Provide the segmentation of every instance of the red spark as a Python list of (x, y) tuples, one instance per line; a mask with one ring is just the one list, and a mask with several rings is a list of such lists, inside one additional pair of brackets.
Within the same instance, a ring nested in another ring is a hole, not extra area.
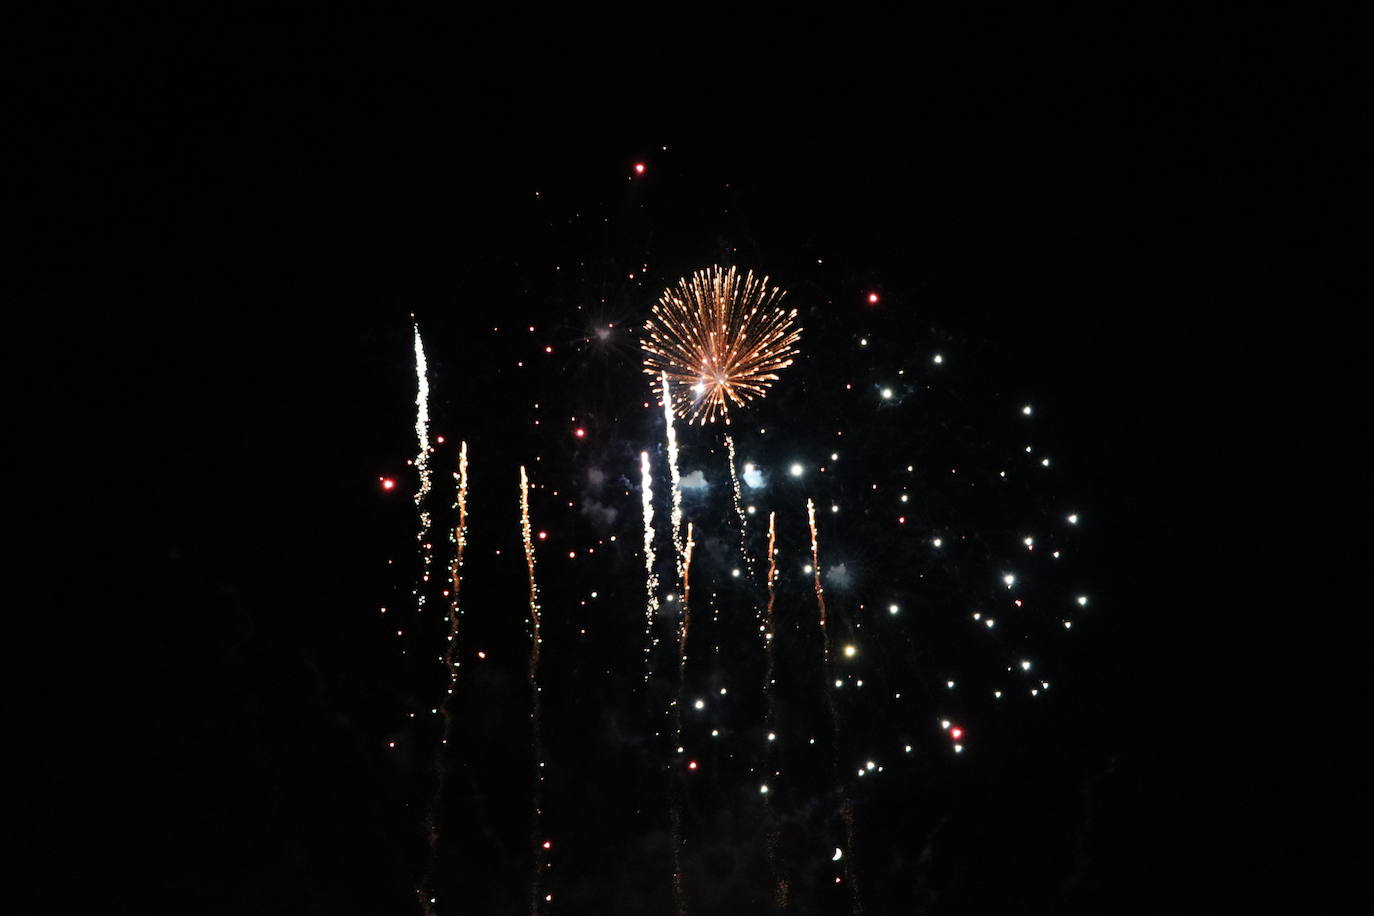
[(547, 540), (547, 531), (540, 531), (537, 536), (539, 540)]
[(955, 727), (950, 730), (951, 737), (955, 739), (961, 738), (963, 734), (963, 730), (959, 727)]
[(641, 175), (645, 173), (646, 167), (645, 163), (641, 162), (634, 163), (634, 169), (635, 173)]
[(868, 304), (877, 304), (879, 300), (879, 295), (875, 292), (870, 292), (867, 297)]
[(696, 761), (690, 761), (688, 765), (689, 770), (696, 770), (698, 765)]
[(545, 850), (551, 849), (551, 841), (546, 840), (542, 845)]
[(396, 481), (394, 479), (384, 477), (380, 478), (382, 490), (389, 491), (394, 489), (396, 485)]
[(574, 430), (574, 434), (577, 438), (581, 438), (585, 437), (585, 429), (580, 427)]

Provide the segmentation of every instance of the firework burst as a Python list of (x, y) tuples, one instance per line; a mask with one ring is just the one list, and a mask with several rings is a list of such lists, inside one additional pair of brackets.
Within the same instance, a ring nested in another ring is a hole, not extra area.
[(740, 279), (735, 268), (723, 269), (717, 266), (680, 280), (675, 288), (666, 289), (653, 309), (642, 344), (645, 351), (645, 370), (648, 375), (665, 377), (669, 386), (677, 389), (678, 414), (689, 422), (708, 423), (721, 418), (728, 426), (730, 406), (743, 407), (750, 400), (763, 397), (782, 369), (792, 364), (802, 329), (795, 327), (796, 310), (785, 311), (779, 306), (786, 292), (768, 285), (768, 276), (757, 280), (751, 271)]

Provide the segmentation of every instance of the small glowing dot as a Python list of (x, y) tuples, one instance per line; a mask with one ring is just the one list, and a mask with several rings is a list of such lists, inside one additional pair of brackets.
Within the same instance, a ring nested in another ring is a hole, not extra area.
[(641, 162), (636, 162), (633, 167), (635, 173), (641, 175), (645, 173), (646, 167), (645, 163)]
[(697, 770), (697, 761), (690, 761), (688, 765), (689, 770)]
[(804, 573), (810, 574), (813, 572), (813, 568), (811, 564), (807, 564), (803, 567)]
[(942, 546), (942, 539), (938, 537), (935, 537), (932, 542), (934, 547), (939, 548)]
[(791, 476), (798, 477), (803, 474), (803, 469), (802, 465), (793, 463), (790, 469)]
[(547, 850), (551, 848), (551, 841), (546, 841), (542, 844), (543, 848)]
[(539, 531), (538, 534), (538, 540), (547, 540), (547, 531)]
[(767, 784), (762, 784), (759, 790), (761, 794), (767, 794), (769, 790)]
[(698, 710), (704, 709), (705, 704), (703, 700), (699, 699), (695, 701), (694, 707)]
[(1088, 600), (1086, 596), (1077, 596), (1077, 603), (1081, 606), (1086, 606)]
[(899, 612), (899, 606), (896, 604), (891, 604), (889, 607), (890, 614), (895, 615)]
[(776, 734), (772, 732), (769, 732), (767, 738), (770, 741), (776, 741)]
[(1011, 574), (1008, 574), (1003, 576), (1003, 582), (1008, 588), (1012, 587), (1015, 581), (1015, 576)]
[(1028, 416), (1032, 414), (1032, 407), (1029, 405), (1025, 405), (1022, 409), (1022, 413)]
[(1031, 662), (1028, 660), (1022, 660), (1020, 664), (1023, 671), (1031, 669)]
[(955, 683), (953, 680), (949, 680), (948, 682), (947, 680), (947, 688), (952, 689), (955, 687)]
[(958, 727), (955, 727), (949, 730), (952, 738), (957, 739), (961, 738), (963, 733), (962, 729)]
[(719, 736), (719, 732), (717, 729), (713, 729), (711, 733), (712, 737), (717, 737)]
[(382, 490), (388, 491), (393, 490), (396, 485), (396, 480), (389, 478), (380, 478)]
[(954, 744), (954, 752), (958, 753), (962, 752), (963, 748), (961, 744)]
[(867, 346), (868, 342), (867, 338), (861, 338), (859, 342), (861, 347), (862, 346)]
[(1072, 627), (1072, 621), (1068, 620), (1063, 621), (1065, 628), (1068, 629)]
[(574, 434), (577, 438), (581, 438), (585, 437), (585, 429), (579, 427), (574, 430)]
[(846, 657), (854, 657), (857, 651), (856, 647), (853, 644), (844, 646), (844, 653)]
[(732, 571), (732, 577), (738, 577), (741, 575), (741, 571), (737, 568), (733, 568)]
[(879, 300), (879, 295), (875, 292), (870, 292), (867, 297), (868, 304), (876, 304)]
[(1078, 520), (1077, 514), (1072, 514), (1067, 517), (1067, 521), (1071, 524), (1077, 524)]
[(893, 395), (893, 391), (889, 388), (885, 388), (881, 390), (881, 395), (883, 399), (891, 399)]
[(875, 769), (876, 765), (874, 761), (867, 761), (866, 765), (866, 769), (871, 771), (871, 770)]
[(937, 364), (943, 364), (943, 356), (937, 353), (933, 358), (933, 362)]

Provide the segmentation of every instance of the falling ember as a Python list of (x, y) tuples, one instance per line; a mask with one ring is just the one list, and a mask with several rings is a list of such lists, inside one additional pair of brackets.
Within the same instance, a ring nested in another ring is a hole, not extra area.
[(521, 529), (529, 580), (529, 624), (531, 640), (527, 676), (531, 693), (531, 739), (534, 763), (534, 780), (532, 796), (531, 847), (534, 864), (530, 887), (530, 904), (531, 916), (539, 916), (539, 896), (545, 862), (540, 853), (538, 836), (542, 833), (542, 792), (544, 760), (541, 721), (540, 692), (538, 673), (542, 640), (539, 596), (535, 573), (535, 557), (529, 513), (529, 484), (525, 466), (520, 467), (520, 491)]
[(682, 535), (681, 480), (678, 465), (678, 452), (671, 392), (668, 383), (668, 375), (666, 371), (662, 374), (662, 385), (661, 389), (665, 416), (668, 459), (672, 492), (672, 506), (671, 515), (672, 533), (676, 554), (676, 569), (680, 580), (683, 574), (685, 548)]
[(652, 630), (659, 607), (657, 595), (659, 584), (655, 568), (652, 479), (650, 461), (648, 452), (641, 452), (641, 489), (644, 529), (644, 551), (646, 574), (646, 589), (647, 593), (645, 639), (645, 683), (649, 680), (652, 646)]
[(665, 290), (651, 312), (642, 346), (646, 352), (645, 372), (664, 377), (662, 392), (671, 384), (682, 392), (680, 415), (689, 422), (709, 423), (722, 418), (728, 426), (730, 405), (741, 407), (750, 400), (764, 397), (780, 370), (792, 364), (802, 329), (793, 327), (797, 311), (786, 312), (779, 306), (786, 292), (768, 285), (768, 276), (758, 281), (750, 270), (742, 280), (734, 267), (726, 270), (716, 266), (679, 280), (677, 287)]
[(385, 491), (390, 491), (394, 489), (396, 485), (396, 481), (393, 478), (380, 478), (380, 482), (381, 488)]

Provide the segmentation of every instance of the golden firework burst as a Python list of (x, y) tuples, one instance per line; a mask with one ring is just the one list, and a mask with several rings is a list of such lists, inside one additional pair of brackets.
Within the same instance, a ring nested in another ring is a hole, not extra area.
[(785, 311), (779, 306), (786, 292), (768, 285), (768, 276), (758, 280), (750, 270), (741, 278), (735, 268), (724, 269), (716, 266), (679, 280), (677, 286), (666, 289), (652, 310), (641, 347), (646, 351), (645, 372), (658, 380), (666, 373), (678, 414), (689, 422), (708, 423), (722, 418), (728, 426), (730, 405), (741, 407), (751, 399), (764, 397), (780, 370), (792, 364), (802, 329), (794, 326), (796, 310)]

